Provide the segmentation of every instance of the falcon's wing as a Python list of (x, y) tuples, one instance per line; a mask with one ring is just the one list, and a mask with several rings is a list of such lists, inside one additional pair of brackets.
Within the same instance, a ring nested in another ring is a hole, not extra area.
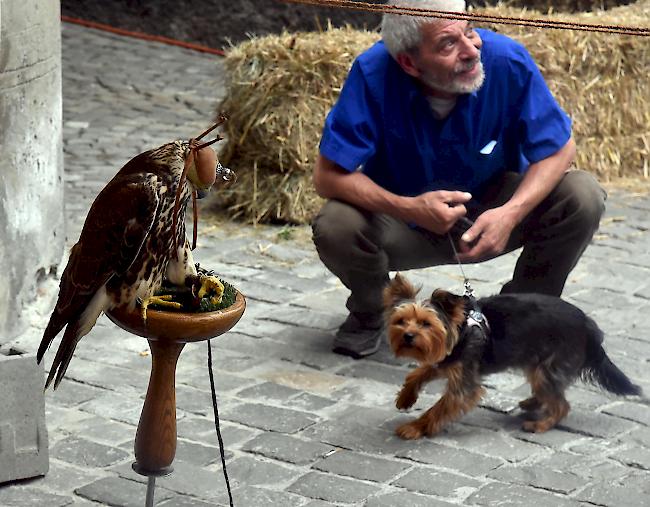
[(42, 339), (37, 356), (39, 362), (52, 341), (65, 325), (78, 319), (98, 289), (104, 285), (112, 275), (124, 274), (136, 258), (155, 221), (160, 203), (160, 199), (154, 183), (150, 181), (143, 181), (143, 174), (138, 175), (132, 174), (120, 179), (119, 174), (99, 194), (90, 209), (79, 240), (72, 249), (70, 257), (61, 279), (58, 300)]

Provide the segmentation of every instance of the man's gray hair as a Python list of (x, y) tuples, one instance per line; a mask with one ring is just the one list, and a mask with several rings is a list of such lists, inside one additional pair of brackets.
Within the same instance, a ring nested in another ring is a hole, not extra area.
[[(389, 53), (395, 58), (399, 53), (411, 50), (418, 46), (422, 38), (420, 26), (434, 21), (439, 18), (390, 14), (384, 14), (382, 21), (381, 32), (382, 38)], [(390, 0), (385, 4), (406, 7), (420, 8), (448, 12), (461, 12), (466, 10), (465, 0)]]

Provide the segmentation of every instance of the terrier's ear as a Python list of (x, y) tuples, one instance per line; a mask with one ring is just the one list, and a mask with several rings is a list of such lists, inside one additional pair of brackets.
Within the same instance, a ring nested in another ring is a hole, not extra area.
[(400, 302), (406, 300), (414, 300), (420, 289), (415, 287), (397, 272), (394, 278), (386, 287), (383, 292), (384, 307), (388, 310), (394, 307)]
[(462, 303), (463, 297), (441, 289), (436, 289), (432, 294), (430, 300), (433, 305), (440, 308), (449, 316), (454, 315), (459, 306), (464, 306)]

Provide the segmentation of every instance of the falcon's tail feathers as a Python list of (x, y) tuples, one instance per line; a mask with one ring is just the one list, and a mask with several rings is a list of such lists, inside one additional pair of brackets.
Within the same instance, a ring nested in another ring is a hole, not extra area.
[[(73, 318), (69, 320), (65, 331), (49, 373), (46, 383), (45, 390), (49, 386), (54, 378), (54, 389), (57, 388), (66, 371), (75, 349), (78, 342), (84, 336), (92, 329), (101, 313), (111, 306), (109, 298), (104, 287), (103, 287), (95, 293), (81, 314), (77, 318)], [(46, 337), (51, 341), (56, 334), (52, 335), (47, 335), (47, 329), (38, 352), (45, 352), (49, 344), (46, 339)], [(55, 324), (52, 329), (56, 329)]]
[(46, 352), (54, 339), (66, 324), (66, 320), (62, 318), (55, 308), (52, 314), (45, 330), (37, 352), (37, 363), (40, 364)]
[(72, 357), (77, 344), (81, 336), (78, 336), (79, 332), (79, 322), (77, 321), (68, 325), (64, 334), (49, 372), (45, 387), (46, 390), (54, 379), (54, 389), (56, 390), (66, 371)]

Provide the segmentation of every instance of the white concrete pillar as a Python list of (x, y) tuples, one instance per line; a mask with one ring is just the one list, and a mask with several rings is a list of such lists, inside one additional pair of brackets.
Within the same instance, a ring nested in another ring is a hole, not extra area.
[(0, 0), (0, 344), (18, 335), (25, 327), (27, 322), (26, 307), (36, 299), (38, 282), (54, 273), (61, 261), (64, 245), (62, 128), (60, 0)]

